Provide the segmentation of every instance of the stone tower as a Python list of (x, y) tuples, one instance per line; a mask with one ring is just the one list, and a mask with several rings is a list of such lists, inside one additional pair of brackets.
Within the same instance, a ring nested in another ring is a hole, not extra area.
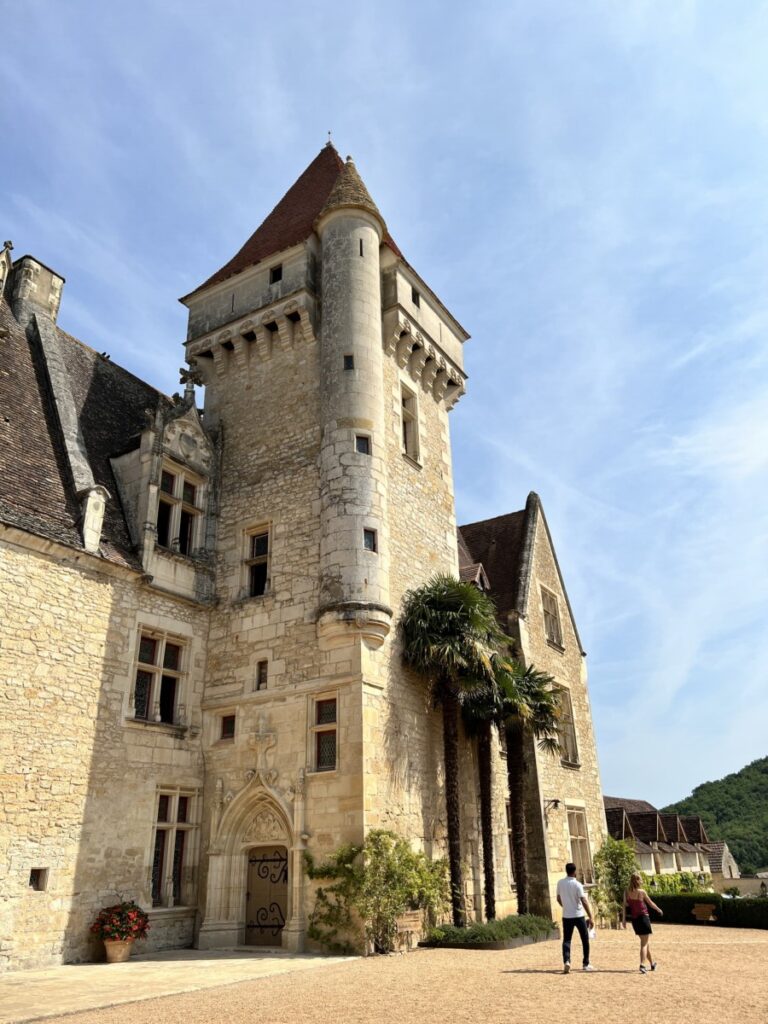
[[(206, 763), (202, 924), (199, 944), (211, 946), (258, 940), (257, 906), (247, 904), (260, 851), (285, 851), (282, 941), (289, 949), (303, 946), (307, 908), (300, 856), (306, 848), (322, 857), (344, 842), (360, 841), (370, 827), (392, 827), (419, 845), (440, 852), (443, 836), (439, 724), (420, 682), (403, 669), (395, 626), (402, 594), (437, 571), (457, 571), (448, 411), (463, 391), (462, 346), (468, 335), (401, 255), (353, 163), (327, 145), (234, 258), (189, 297), (188, 361), (205, 387), (204, 426), (216, 438), (221, 455), (215, 543), (217, 604), (211, 615), (202, 736)], [(468, 827), (472, 828), (475, 800), (467, 788)]]

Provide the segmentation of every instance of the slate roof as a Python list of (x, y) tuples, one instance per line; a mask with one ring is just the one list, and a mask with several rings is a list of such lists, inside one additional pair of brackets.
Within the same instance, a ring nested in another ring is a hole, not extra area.
[[(190, 293), (182, 298), (182, 302), (201, 290), (231, 277), (275, 254), (306, 240), (313, 233), (315, 221), (328, 204), (362, 206), (374, 213), (384, 223), (382, 217), (364, 185), (352, 161), (345, 164), (334, 146), (328, 142), (234, 257)], [(402, 254), (393, 239), (385, 229), (384, 241), (398, 256)]]
[(73, 490), (68, 463), (40, 355), (31, 345), (4, 298), (0, 297), (0, 329), (8, 334), (0, 338), (0, 453), (0, 520), (23, 530), (71, 545), (81, 546), (78, 525), (80, 509)]
[(560, 580), (563, 595), (579, 648), (583, 652), (579, 635), (540, 498), (535, 492), (530, 492), (523, 510), (458, 527), (460, 573), (474, 563), (481, 563), (490, 583), (491, 593), (503, 623), (512, 611), (522, 617), (526, 615), (530, 582), (537, 520), (540, 519), (546, 533)]
[(470, 566), (481, 563), (489, 580), (493, 597), (502, 620), (506, 619), (510, 611), (518, 609), (524, 569), (522, 562), (523, 541), (526, 518), (526, 509), (505, 515), (459, 527), (459, 554), (460, 572), (468, 571)]
[[(0, 352), (6, 375), (0, 374), (0, 519), (11, 526), (82, 549), (80, 526), (81, 513), (40, 346), (17, 322), (6, 300), (0, 297), (0, 326), (8, 331), (6, 338), (0, 338)], [(57, 327), (56, 331), (88, 459), (95, 482), (110, 491), (102, 531), (101, 553), (109, 560), (138, 569), (141, 565), (133, 550), (109, 459), (136, 446), (146, 423), (146, 412), (171, 403), (164, 395)]]

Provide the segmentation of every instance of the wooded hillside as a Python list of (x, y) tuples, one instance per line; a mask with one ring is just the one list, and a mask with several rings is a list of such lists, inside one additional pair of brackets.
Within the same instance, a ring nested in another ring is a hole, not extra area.
[(768, 868), (768, 757), (754, 761), (740, 771), (713, 782), (707, 782), (695, 788), (690, 796), (663, 809), (670, 812), (699, 815), (705, 823), (710, 839), (725, 840), (744, 875)]

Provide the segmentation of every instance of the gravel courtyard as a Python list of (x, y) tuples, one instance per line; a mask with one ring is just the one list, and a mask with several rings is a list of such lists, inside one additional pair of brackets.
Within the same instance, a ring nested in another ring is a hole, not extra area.
[(410, 954), (358, 960), (211, 989), (53, 1018), (65, 1024), (139, 1024), (181, 1020), (186, 1024), (213, 1022), (288, 1024), (348, 1024), (395, 1021), (399, 1024), (425, 1024), (456, 1021), (471, 1024), (504, 1021), (549, 1024), (560, 1021), (608, 1024), (706, 1020), (722, 1024), (766, 1024), (768, 1020), (768, 931), (666, 925), (657, 927), (652, 946), (660, 970), (642, 977), (637, 970), (638, 941), (631, 932), (599, 932), (593, 951), (594, 974), (583, 974), (577, 966), (568, 977), (561, 973), (559, 943), (549, 942), (505, 952), (419, 950)]

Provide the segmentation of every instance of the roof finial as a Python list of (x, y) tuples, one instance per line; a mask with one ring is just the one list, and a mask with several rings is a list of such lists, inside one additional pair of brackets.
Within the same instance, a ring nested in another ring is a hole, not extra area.
[(328, 133), (328, 140), (326, 144), (327, 148), (332, 146), (332, 131), (328, 129), (327, 135)]

